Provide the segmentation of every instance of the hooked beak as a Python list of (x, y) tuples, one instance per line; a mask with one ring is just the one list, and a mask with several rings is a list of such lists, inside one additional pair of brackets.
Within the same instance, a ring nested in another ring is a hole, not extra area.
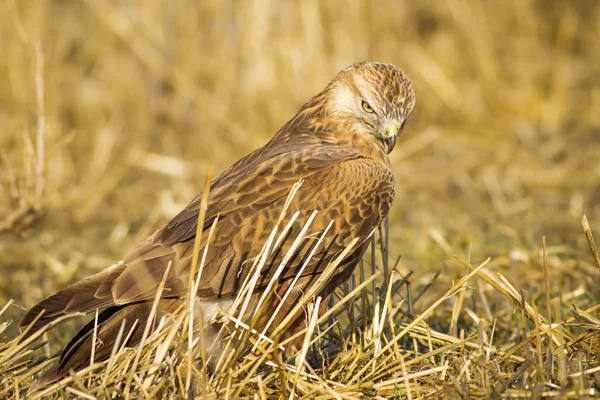
[(382, 141), (386, 144), (387, 148), (387, 154), (391, 153), (395, 145), (397, 137), (400, 127), (396, 122), (392, 122), (386, 126), (384, 131), (382, 135)]

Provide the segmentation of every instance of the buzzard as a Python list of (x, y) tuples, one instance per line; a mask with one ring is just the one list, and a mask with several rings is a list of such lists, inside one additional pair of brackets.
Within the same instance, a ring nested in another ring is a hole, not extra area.
[[(58, 318), (75, 312), (84, 313), (99, 312), (97, 335), (101, 347), (96, 350), (95, 359), (99, 361), (109, 357), (116, 335), (125, 319), (125, 333), (133, 328), (128, 345), (139, 342), (158, 289), (164, 277), (164, 289), (158, 302), (158, 314), (174, 311), (183, 302), (188, 290), (196, 234), (201, 231), (203, 247), (212, 232), (198, 286), (196, 304), (203, 309), (205, 322), (211, 323), (218, 306), (233, 301), (250, 270), (249, 266), (260, 253), (287, 202), (289, 211), (298, 213), (287, 239), (279, 241), (255, 288), (257, 294), (264, 290), (295, 238), (309, 218), (314, 218), (300, 245), (279, 276), (280, 285), (291, 292), (282, 305), (280, 296), (272, 296), (273, 308), (280, 308), (272, 327), (288, 315), (307, 289), (323, 271), (354, 239), (358, 239), (352, 250), (342, 261), (319, 295), (325, 298), (338, 286), (347, 280), (366, 249), (371, 235), (389, 211), (394, 195), (394, 178), (388, 157), (405, 122), (415, 106), (415, 93), (407, 76), (394, 65), (375, 62), (361, 62), (345, 68), (319, 93), (311, 99), (263, 146), (236, 162), (212, 181), (203, 226), (197, 227), (202, 193), (169, 222), (162, 227), (123, 260), (56, 293), (30, 309), (21, 322), (21, 327), (28, 327), (27, 337)], [(45, 376), (45, 380), (56, 380), (69, 372), (89, 365), (94, 322), (85, 327), (71, 340), (55, 365)], [(298, 313), (290, 329), (303, 325), (304, 314)], [(323, 240), (312, 258), (308, 257), (319, 236)], [(294, 197), (288, 198), (291, 189), (298, 181), (302, 181)], [(267, 327), (266, 321), (257, 321), (255, 328)], [(297, 279), (293, 279), (302, 265), (306, 265)]]

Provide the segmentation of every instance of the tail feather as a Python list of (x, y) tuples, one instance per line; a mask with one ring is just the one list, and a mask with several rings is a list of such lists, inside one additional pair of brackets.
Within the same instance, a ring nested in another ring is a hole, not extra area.
[[(110, 356), (122, 324), (124, 325), (122, 340), (129, 336), (128, 343), (121, 342), (118, 346), (132, 346), (139, 343), (154, 302), (142, 302), (140, 303), (109, 307), (98, 316), (98, 325), (96, 342), (95, 357), (95, 362), (107, 360)], [(93, 319), (69, 342), (58, 361), (51, 369), (47, 371), (41, 379), (40, 384), (55, 382), (68, 374), (70, 370), (78, 370), (84, 368), (90, 364), (94, 330), (96, 323)], [(154, 323), (156, 324), (165, 313), (173, 313), (182, 303), (181, 299), (163, 299), (158, 302), (156, 317)]]
[[(166, 268), (173, 259), (174, 253), (172, 249), (151, 245), (144, 245), (122, 261), (64, 289), (44, 300), (29, 310), (21, 322), (20, 327), (28, 327), (43, 310), (43, 315), (34, 323), (23, 339), (32, 335), (59, 317), (73, 313), (88, 313), (128, 303), (135, 303), (152, 300)], [(169, 286), (164, 288), (170, 297), (175, 297), (177, 293), (186, 291), (183, 285), (173, 271), (169, 277)]]
[(115, 305), (115, 301), (110, 291), (100, 290), (115, 279), (114, 277), (120, 275), (126, 266), (119, 263), (68, 287), (49, 297), (30, 309), (21, 321), (20, 326), (25, 327), (29, 326), (42, 311), (44, 312), (22, 339), (22, 341), (47, 325), (54, 320), (61, 316), (76, 312), (88, 313), (97, 309), (101, 310)]

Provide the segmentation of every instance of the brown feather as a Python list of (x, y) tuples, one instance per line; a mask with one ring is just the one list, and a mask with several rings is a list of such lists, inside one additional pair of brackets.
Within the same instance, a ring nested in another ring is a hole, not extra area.
[[(122, 342), (129, 336), (127, 343), (119, 342), (119, 347), (136, 344), (140, 342), (145, 325), (149, 317), (154, 302), (144, 302), (123, 306), (117, 306), (106, 309), (98, 316), (98, 327), (96, 340), (95, 361), (106, 360), (110, 356), (120, 329), (123, 324)], [(94, 329), (96, 325), (95, 319), (91, 319), (69, 343), (62, 353), (57, 363), (44, 375), (43, 380), (48, 383), (56, 381), (68, 374), (70, 370), (76, 370), (90, 366)], [(174, 312), (182, 303), (180, 299), (167, 299), (158, 302), (154, 326), (165, 314)]]
[[(300, 245), (280, 276), (278, 292), (284, 294), (302, 264), (309, 263), (275, 321), (287, 315), (329, 262), (342, 252), (354, 238), (360, 239), (355, 249), (344, 261), (320, 295), (326, 297), (349, 277), (366, 249), (370, 235), (387, 214), (394, 196), (394, 179), (387, 155), (391, 148), (382, 135), (384, 124), (391, 121), (401, 126), (414, 107), (414, 93), (407, 78), (395, 66), (378, 63), (359, 63), (340, 72), (324, 90), (306, 103), (294, 117), (265, 145), (233, 164), (212, 182), (201, 242), (206, 243), (209, 229), (218, 218), (201, 277), (198, 294), (200, 301), (233, 298), (250, 271), (246, 268), (259, 254), (282, 212), (292, 186), (299, 181), (303, 181), (289, 207), (289, 213), (300, 212), (288, 236), (274, 252), (256, 289), (258, 294), (266, 285), (314, 209), (318, 212)], [(64, 289), (32, 308), (21, 322), (21, 326), (28, 326), (43, 309), (45, 314), (33, 325), (30, 335), (55, 319), (70, 312), (88, 313), (97, 309), (102, 311), (99, 336), (105, 346), (96, 353), (98, 361), (107, 356), (122, 320), (127, 319), (128, 326), (137, 318), (144, 324), (152, 300), (168, 266), (170, 266), (159, 310), (162, 314), (170, 311), (186, 296), (202, 192), (189, 205), (120, 263)], [(88, 364), (91, 345), (89, 323), (69, 344), (57, 365), (47, 376), (54, 379)], [(324, 237), (324, 243), (312, 259), (306, 260), (316, 240), (332, 220), (334, 224)], [(364, 115), (359, 104), (366, 97), (381, 115)], [(302, 324), (303, 316), (297, 315), (291, 331)], [(261, 329), (267, 321), (255, 321), (254, 328)], [(271, 296), (274, 309), (280, 296)], [(137, 332), (129, 344), (134, 344), (140, 339)]]

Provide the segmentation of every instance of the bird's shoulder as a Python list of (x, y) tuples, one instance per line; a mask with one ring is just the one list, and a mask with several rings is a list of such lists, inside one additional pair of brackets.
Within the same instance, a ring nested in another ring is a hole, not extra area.
[[(354, 149), (329, 143), (319, 143), (293, 147), (283, 145), (276, 149), (266, 147), (259, 149), (238, 161), (213, 180), (210, 191), (204, 229), (210, 227), (217, 216), (223, 217), (258, 202), (268, 204), (282, 197), (287, 196), (295, 183), (301, 180), (309, 179), (313, 176), (320, 175), (331, 167), (352, 160), (363, 159), (364, 155)], [(199, 208), (202, 195), (200, 192), (182, 211), (153, 235), (153, 243), (163, 245), (170, 245), (191, 239), (195, 236)]]

